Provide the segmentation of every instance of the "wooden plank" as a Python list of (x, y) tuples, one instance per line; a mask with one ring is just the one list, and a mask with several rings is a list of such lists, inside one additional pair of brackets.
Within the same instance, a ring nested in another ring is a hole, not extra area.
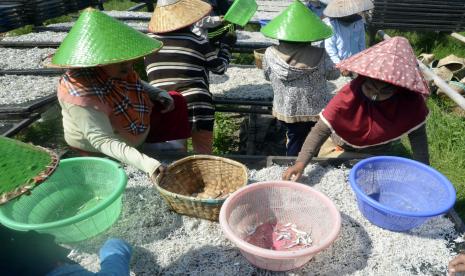
[(257, 10), (257, 11), (262, 12), (274, 12), (279, 13), (283, 11), (286, 7), (281, 7), (265, 6), (259, 6)]
[(2, 105), (0, 105), (0, 115), (11, 114), (28, 114), (40, 110), (49, 105), (55, 102), (56, 102), (57, 98), (56, 93), (49, 95), (32, 101), (20, 104)]
[(412, 31), (416, 30), (421, 31), (444, 31), (448, 32), (453, 31), (460, 31), (464, 29), (462, 28), (456, 28), (440, 26), (436, 25), (437, 26), (412, 24), (384, 23), (371, 23), (370, 25), (377, 28), (393, 29), (398, 30), (407, 30)]
[(0, 70), (0, 75), (33, 75), (38, 76), (36, 75), (45, 76), (50, 76), (59, 75), (63, 74), (66, 70), (67, 69), (55, 68), (39, 68), (37, 69), (16, 69), (4, 70)]
[(463, 14), (464, 13), (435, 13), (428, 11), (430, 12), (407, 12), (387, 11), (373, 11), (372, 17), (379, 16), (391, 17), (400, 18), (410, 18), (414, 16), (425, 18), (434, 18), (432, 17), (439, 18), (462, 18)]
[(421, 4), (425, 4), (444, 5), (464, 5), (463, 0), (447, 1), (441, 1), (441, 2), (434, 0), (405, 0), (401, 1), (395, 0), (394, 1), (390, 0), (385, 1), (381, 0), (374, 0), (374, 5), (384, 5), (388, 4), (392, 5), (396, 5), (400, 3), (416, 5)]
[(390, 7), (384, 8), (380, 7), (376, 7), (373, 12), (391, 12), (408, 13), (406, 12), (415, 13), (422, 13), (443, 14), (459, 14), (464, 13), (465, 9), (461, 8), (453, 9), (448, 9), (440, 8), (442, 9), (436, 8), (438, 9), (428, 8), (406, 7)]
[(406, 18), (402, 19), (394, 18), (373, 18), (371, 22), (395, 23), (401, 23), (424, 24), (433, 25), (437, 24), (442, 25), (455, 26), (464, 23), (462, 20), (453, 20), (449, 21), (445, 20), (433, 20), (435, 19), (430, 20), (426, 19), (412, 18), (408, 19)]
[(22, 48), (31, 48), (35, 47), (42, 48), (58, 48), (61, 42), (36, 42), (30, 41), (26, 42), (10, 41), (0, 41), (0, 46), (3, 47)]
[[(23, 129), (24, 129), (40, 118), (40, 114), (36, 113), (32, 113), (29, 117), (19, 120), (3, 120), (0, 124), (0, 135), (3, 136), (7, 137), (11, 137), (15, 135), (21, 131)], [(5, 127), (1, 127), (2, 123)]]

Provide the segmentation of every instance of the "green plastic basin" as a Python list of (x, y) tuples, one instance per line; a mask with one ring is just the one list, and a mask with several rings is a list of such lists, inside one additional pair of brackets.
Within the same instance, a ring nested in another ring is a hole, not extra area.
[(127, 177), (124, 171), (118, 163), (104, 158), (88, 157), (63, 159), (54, 173), (43, 183), (34, 189), (30, 196), (23, 196), (0, 207), (0, 223), (10, 228), (21, 231), (35, 230), (40, 233), (47, 233), (55, 236), (57, 242), (70, 243), (87, 239), (105, 231), (117, 220), (121, 212), (122, 204), (122, 195), (127, 183)]
[(223, 20), (239, 25), (243, 27), (248, 23), (258, 9), (258, 6), (255, 0), (235, 0), (225, 15)]

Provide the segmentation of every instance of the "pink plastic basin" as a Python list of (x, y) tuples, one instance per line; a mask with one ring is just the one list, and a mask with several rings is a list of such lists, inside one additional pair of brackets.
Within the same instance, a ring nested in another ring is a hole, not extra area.
[[(254, 265), (261, 268), (274, 271), (286, 271), (300, 267), (310, 261), (314, 255), (328, 247), (335, 241), (340, 231), (341, 223), (340, 214), (333, 202), (325, 194), (305, 185), (288, 181), (274, 181), (272, 182), (262, 182), (249, 185), (236, 191), (226, 200), (221, 209), (219, 218), (222, 229), (226, 237), (238, 247), (245, 258)], [(243, 241), (249, 230), (271, 220), (281, 223), (295, 223), (298, 229), (312, 234), (313, 243), (311, 247), (289, 251), (276, 251), (259, 247)]]

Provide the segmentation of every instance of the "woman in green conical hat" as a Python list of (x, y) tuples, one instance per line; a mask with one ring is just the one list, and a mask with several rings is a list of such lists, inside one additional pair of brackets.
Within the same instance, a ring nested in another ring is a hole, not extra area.
[(307, 135), (318, 119), (318, 115), (331, 98), (331, 94), (326, 85), (326, 79), (334, 79), (338, 77), (338, 72), (325, 52), (324, 48), (312, 46), (312, 42), (322, 41), (332, 35), (331, 29), (322, 22), (318, 16), (313, 13), (302, 3), (296, 1), (260, 30), (265, 36), (279, 40), (279, 45), (269, 47), (266, 51), (264, 57), (264, 68), (265, 77), (270, 80), (274, 91), (273, 110), (273, 115), (287, 127), (287, 155), (296, 156), (299, 152)]
[(134, 61), (157, 51), (162, 47), (162, 43), (145, 35), (97, 10), (87, 9), (80, 16), (52, 59), (52, 66), (70, 69), (60, 79), (58, 89), (58, 99), (62, 109), (64, 132), (65, 139), (69, 145), (85, 155), (101, 153), (133, 166), (155, 177), (162, 169), (160, 162), (142, 153), (136, 148), (144, 143), (155, 143), (189, 138), (190, 132), (187, 116), (187, 107), (183, 97), (178, 93), (154, 88), (140, 79), (133, 68)]

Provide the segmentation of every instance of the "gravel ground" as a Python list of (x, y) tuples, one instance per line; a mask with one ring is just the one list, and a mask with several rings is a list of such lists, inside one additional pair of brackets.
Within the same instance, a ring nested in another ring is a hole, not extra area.
[[(334, 201), (342, 215), (342, 229), (339, 237), (332, 246), (315, 256), (305, 267), (285, 273), (273, 273), (256, 268), (249, 264), (236, 248), (223, 236), (218, 223), (178, 215), (170, 211), (144, 174), (130, 167), (125, 168), (129, 178), (127, 187), (123, 199), (123, 212), (121, 217), (110, 230), (96, 238), (74, 245), (70, 257), (92, 271), (97, 271), (99, 267), (96, 251), (107, 237), (116, 236), (127, 240), (135, 247), (131, 266), (132, 274), (139, 275), (186, 275), (366, 275), (436, 275), (446, 273), (447, 262), (453, 257), (454, 243), (449, 241), (459, 238), (451, 221), (444, 217), (434, 218), (420, 227), (407, 233), (397, 233), (383, 230), (369, 223), (358, 210), (354, 196), (347, 183), (348, 169), (309, 165), (305, 171), (303, 182), (323, 192)], [(274, 166), (257, 171), (251, 170), (248, 175), (251, 182), (279, 179), (285, 167)]]
[(273, 92), (270, 83), (264, 79), (263, 70), (255, 68), (248, 68), (230, 67), (224, 75), (220, 75), (210, 74), (210, 90), (214, 97), (232, 99), (261, 99), (272, 100), (273, 96)]
[(0, 105), (11, 104), (20, 104), (34, 100), (56, 93), (56, 86), (57, 86), (59, 77), (51, 77), (29, 76), (5, 75), (0, 77)]
[[(64, 39), (68, 32), (60, 32), (44, 31), (46, 32), (31, 33), (19, 36), (11, 37), (5, 37), (3, 41), (26, 42), (60, 42)], [(259, 32), (255, 32), (237, 31), (238, 39), (237, 45), (242, 45), (251, 47), (255, 45), (259, 47), (266, 47), (270, 46), (273, 42), (273, 40), (266, 38)], [(148, 27), (141, 22), (136, 22), (131, 24), (132, 26), (142, 30)]]
[(272, 45), (273, 44), (277, 44), (277, 40), (267, 38), (260, 32), (254, 32), (242, 31), (238, 30), (237, 32), (236, 30), (237, 38), (237, 45), (250, 45), (250, 47), (254, 45), (257, 45), (258, 47), (265, 48)]
[[(237, 99), (256, 100), (267, 100), (271, 101), (273, 97), (273, 92), (270, 83), (264, 79), (263, 70), (255, 68), (242, 68), (231, 66), (224, 75), (220, 75), (210, 74), (210, 90), (215, 98)], [(341, 77), (339, 79), (327, 82), (328, 87), (334, 94), (345, 84), (351, 80), (349, 78)]]
[[(128, 25), (141, 32), (147, 30), (148, 26), (148, 22), (146, 21), (124, 21), (124, 23)], [(64, 23), (59, 23), (47, 25), (47, 27), (67, 27), (71, 28), (74, 24), (76, 22), (62, 22)]]
[(54, 53), (56, 49), (48, 48), (30, 48), (26, 49), (8, 48), (4, 48), (0, 47), (0, 56), (2, 57), (0, 60), (0, 70), (19, 69), (34, 69), (43, 67), (43, 61), (50, 55)]
[(62, 41), (67, 34), (67, 32), (55, 32), (47, 31), (45, 32), (31, 33), (23, 35), (10, 37), (6, 37), (2, 40), (4, 41), (27, 42), (62, 42)]
[(135, 17), (143, 19), (150, 19), (152, 15), (152, 13), (150, 12), (141, 12), (123, 11), (103, 11), (107, 14), (113, 17), (119, 18), (130, 17), (132, 18)]

